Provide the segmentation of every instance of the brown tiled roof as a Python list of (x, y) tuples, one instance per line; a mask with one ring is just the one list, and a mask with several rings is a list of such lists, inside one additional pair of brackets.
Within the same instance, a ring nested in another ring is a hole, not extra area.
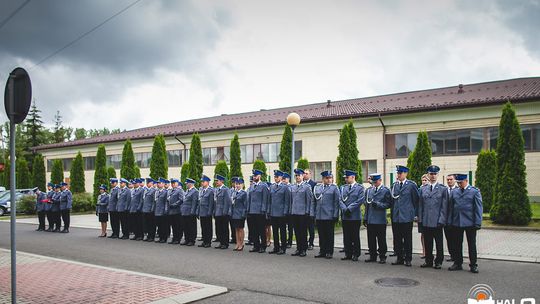
[(126, 131), (121, 133), (60, 143), (39, 146), (36, 150), (101, 143), (138, 139), (152, 138), (160, 133), (167, 136), (191, 134), (195, 132), (203, 133), (221, 130), (228, 130), (284, 124), (286, 116), (291, 112), (297, 112), (302, 118), (302, 122), (310, 122), (372, 116), (382, 114), (391, 114), (424, 111), (493, 104), (499, 104), (509, 100), (513, 102), (519, 102), (533, 100), (540, 100), (540, 77), (530, 77), (473, 84), (392, 94), (345, 100), (328, 102), (234, 114), (226, 114), (219, 116), (183, 121), (150, 127)]

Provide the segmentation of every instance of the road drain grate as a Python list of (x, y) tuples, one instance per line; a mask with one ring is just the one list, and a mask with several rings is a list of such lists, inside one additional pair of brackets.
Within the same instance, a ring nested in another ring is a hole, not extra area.
[(418, 281), (410, 279), (404, 278), (381, 278), (375, 280), (375, 283), (380, 286), (387, 287), (412, 287), (417, 286), (420, 284)]

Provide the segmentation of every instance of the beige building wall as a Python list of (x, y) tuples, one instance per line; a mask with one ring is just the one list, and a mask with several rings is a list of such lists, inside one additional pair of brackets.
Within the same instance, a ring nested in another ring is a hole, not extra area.
[[(433, 131), (498, 126), (502, 106), (485, 106), (481, 107), (402, 114), (388, 115), (380, 117), (358, 118), (353, 120), (358, 136), (359, 157), (363, 160), (377, 160), (377, 171), (385, 174), (385, 183), (389, 184), (396, 164), (406, 164), (406, 159), (398, 158), (384, 160), (384, 134), (393, 134), (415, 132), (420, 130)], [(335, 173), (338, 150), (339, 131), (347, 120), (339, 120), (312, 123), (304, 122), (295, 130), (295, 140), (301, 140), (303, 155), (311, 162), (331, 161)], [(284, 126), (273, 126), (237, 130), (241, 145), (280, 142)], [(476, 155), (464, 155), (462, 156), (436, 156), (431, 160), (442, 168), (441, 181), (445, 174), (472, 171), (474, 179), (476, 167)], [(540, 177), (540, 152), (527, 152), (526, 157), (528, 190), (530, 196), (540, 197), (540, 186), (537, 182)], [(85, 156), (96, 156), (97, 145), (84, 146), (53, 149), (41, 151), (46, 159), (73, 158), (78, 150)], [(540, 102), (532, 102), (515, 105), (520, 124), (540, 123)], [(234, 131), (201, 133), (202, 147), (229, 146)], [(132, 140), (133, 152), (151, 152), (154, 139)], [(117, 143), (106, 143), (107, 155), (122, 154), (123, 142)], [(166, 137), (167, 150), (184, 149), (183, 145), (173, 137)], [(91, 191), (93, 180), (93, 171), (85, 171), (86, 189)], [(180, 167), (169, 167), (169, 177), (180, 177)], [(242, 169), (245, 179), (250, 175), (252, 164), (243, 164)], [(213, 176), (214, 166), (204, 166), (204, 175)], [(191, 135), (177, 137), (189, 147)], [(268, 172), (278, 168), (278, 163), (267, 163)], [(149, 173), (149, 168), (141, 168), (141, 174), (146, 177)], [(65, 177), (69, 176), (69, 172), (65, 172)], [(46, 178), (50, 178), (49, 172)]]

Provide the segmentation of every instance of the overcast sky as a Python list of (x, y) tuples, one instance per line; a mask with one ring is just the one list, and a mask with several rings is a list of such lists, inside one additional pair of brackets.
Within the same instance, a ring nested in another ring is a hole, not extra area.
[[(414, 90), (529, 76), (540, 76), (540, 0), (507, 1), (400, 1), (390, 0), (368, 1), (203, 1), (143, 0), (57, 55), (37, 66), (41, 60), (130, 4), (135, 0), (48, 0), (30, 2), (0, 29), (0, 78), (4, 87), (7, 74), (17, 65), (29, 70), (33, 86), (33, 95), (46, 123), (51, 125), (55, 111), (60, 110), (66, 125), (74, 127), (132, 129), (188, 119), (286, 106), (377, 95)], [(0, 0), (0, 23), (21, 5), (24, 0)], [(7, 120), (2, 110), (1, 121)]]

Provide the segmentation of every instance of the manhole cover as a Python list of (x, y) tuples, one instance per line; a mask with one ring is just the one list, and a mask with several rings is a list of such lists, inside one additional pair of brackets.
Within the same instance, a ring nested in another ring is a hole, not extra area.
[(375, 280), (375, 283), (380, 286), (387, 287), (411, 287), (416, 286), (420, 284), (418, 281), (410, 279), (404, 278), (381, 278)]

